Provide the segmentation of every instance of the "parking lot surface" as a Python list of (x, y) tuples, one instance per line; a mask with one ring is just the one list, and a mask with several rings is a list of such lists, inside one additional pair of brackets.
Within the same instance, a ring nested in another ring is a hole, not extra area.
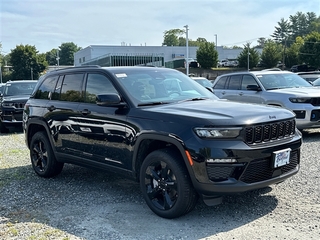
[(160, 240), (177, 239), (320, 239), (320, 138), (320, 130), (303, 131), (303, 141), (301, 156), (301, 168), (299, 173), (286, 181), (268, 188), (240, 195), (226, 197), (221, 205), (209, 207), (199, 201), (195, 209), (187, 215), (176, 219), (169, 220), (158, 217), (148, 208), (141, 195), (138, 183), (107, 172), (101, 172), (66, 164), (61, 174), (54, 178), (46, 179), (38, 177), (34, 172), (30, 163), (28, 150), (24, 142), (24, 135), (20, 133), (0, 134), (0, 239), (95, 239), (156, 239)]

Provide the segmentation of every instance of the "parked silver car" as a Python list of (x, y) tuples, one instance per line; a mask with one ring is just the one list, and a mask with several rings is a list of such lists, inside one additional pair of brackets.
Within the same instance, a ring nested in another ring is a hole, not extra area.
[(303, 72), (295, 73), (298, 75), (308, 81), (311, 82), (315, 81), (316, 79), (320, 78), (320, 71), (314, 71), (310, 72)]
[(296, 115), (296, 124), (299, 129), (316, 128), (320, 127), (320, 92), (319, 88), (314, 87), (308, 82), (296, 74), (288, 71), (254, 71), (250, 72), (239, 72), (221, 75), (213, 83), (213, 93), (220, 98), (240, 102), (246, 102), (277, 106), (286, 108), (293, 111)]

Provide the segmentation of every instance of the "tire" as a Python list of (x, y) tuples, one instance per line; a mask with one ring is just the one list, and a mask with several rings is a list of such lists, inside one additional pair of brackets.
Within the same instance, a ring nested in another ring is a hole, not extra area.
[(198, 195), (192, 185), (189, 175), (182, 159), (172, 149), (161, 149), (150, 153), (145, 159), (140, 170), (140, 186), (144, 199), (151, 210), (156, 214), (161, 217), (170, 219), (179, 217), (191, 211), (195, 206), (198, 199)]
[(56, 176), (57, 175), (62, 171), (64, 164), (64, 163), (57, 162), (48, 138), (45, 132), (37, 132), (37, 133), (33, 135), (30, 146), (30, 153), (31, 163), (34, 170), (39, 176), (47, 178)]

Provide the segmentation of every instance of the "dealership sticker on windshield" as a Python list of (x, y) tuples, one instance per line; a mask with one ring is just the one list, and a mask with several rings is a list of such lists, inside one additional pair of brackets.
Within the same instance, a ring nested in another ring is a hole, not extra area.
[(290, 160), (290, 154), (291, 150), (292, 149), (289, 148), (285, 149), (273, 152), (274, 168), (277, 168), (283, 166), (287, 164), (289, 164)]

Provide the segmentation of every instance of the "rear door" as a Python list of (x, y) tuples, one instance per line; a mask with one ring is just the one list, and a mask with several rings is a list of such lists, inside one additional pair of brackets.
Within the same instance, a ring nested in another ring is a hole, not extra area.
[[(57, 83), (52, 91), (43, 91), (44, 97), (49, 97), (43, 115), (47, 120), (53, 139), (55, 147), (58, 152), (66, 154), (79, 155), (80, 148), (78, 144), (77, 133), (78, 129), (77, 118), (78, 113), (77, 111), (79, 103), (83, 101), (82, 90), (81, 92), (84, 77), (84, 73), (75, 73), (73, 74), (59, 75)], [(57, 76), (52, 77), (56, 78)]]

